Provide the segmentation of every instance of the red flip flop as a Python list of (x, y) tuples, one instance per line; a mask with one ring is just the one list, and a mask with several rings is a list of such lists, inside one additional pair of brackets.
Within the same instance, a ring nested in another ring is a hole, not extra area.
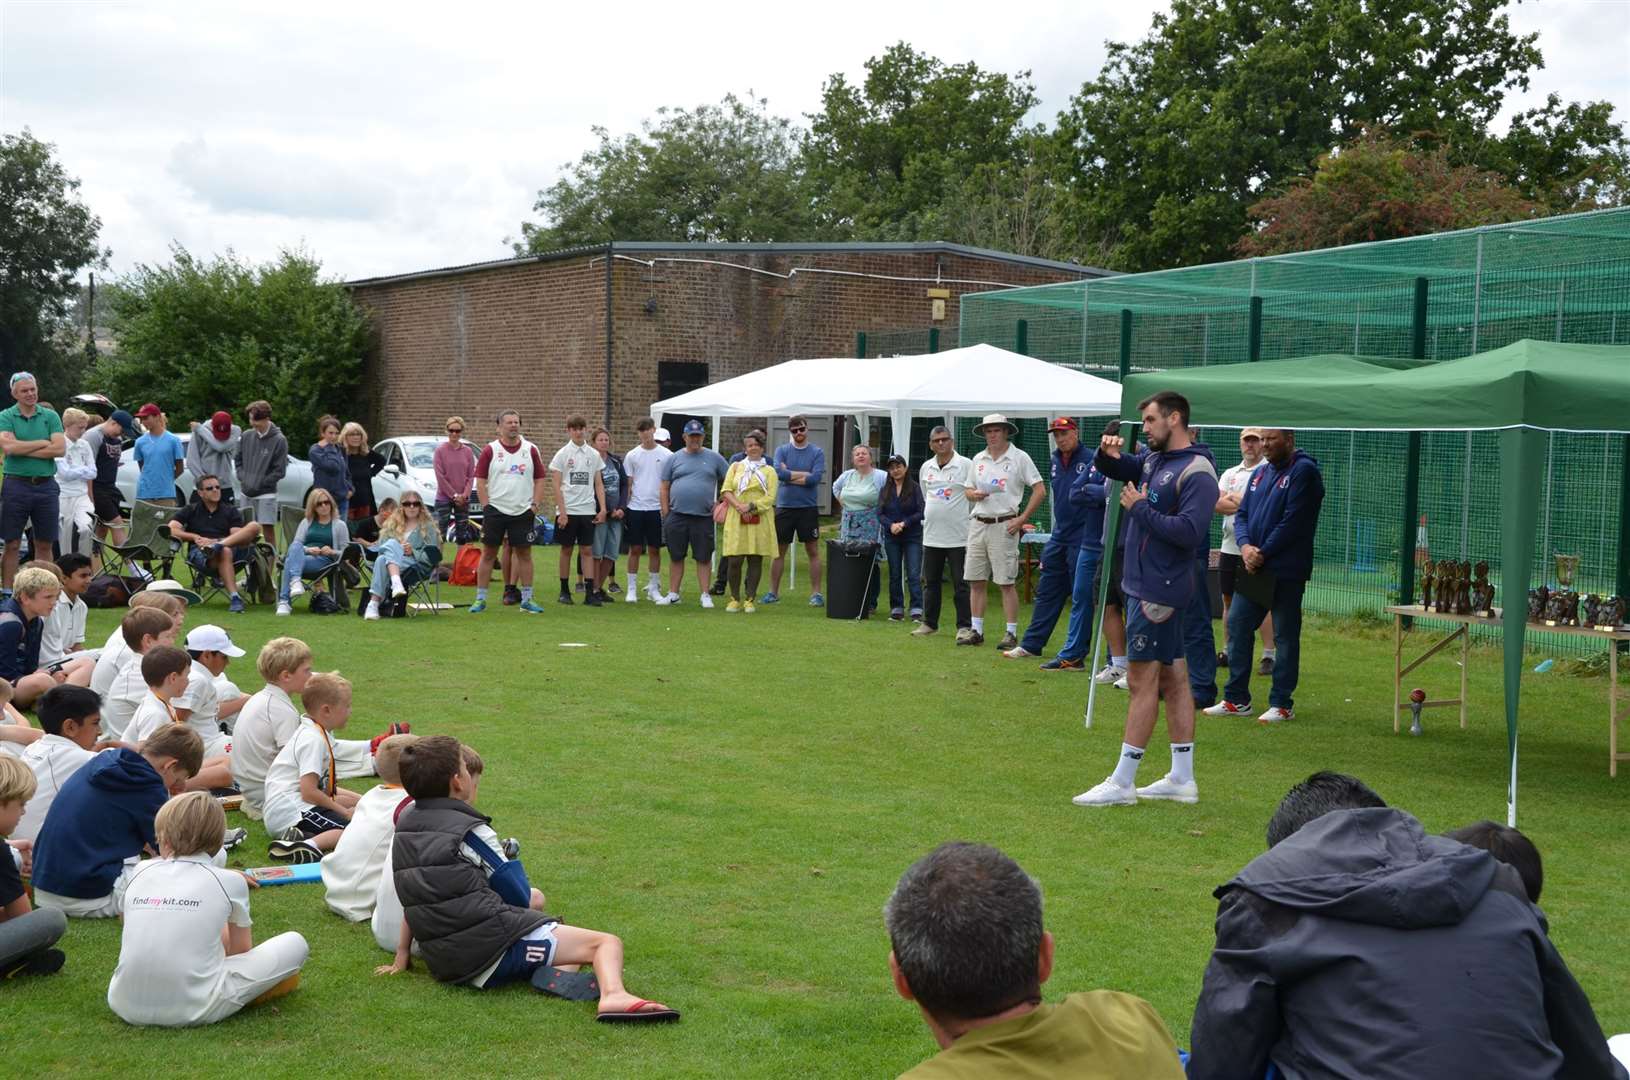
[[(680, 1018), (681, 1013), (658, 1003), (644, 1000), (637, 1000), (631, 1009), (625, 1011), (597, 1013), (596, 1022), (613, 1023), (650, 1023), (676, 1021)], [(657, 1006), (652, 1009), (644, 1008), (647, 1006)]]

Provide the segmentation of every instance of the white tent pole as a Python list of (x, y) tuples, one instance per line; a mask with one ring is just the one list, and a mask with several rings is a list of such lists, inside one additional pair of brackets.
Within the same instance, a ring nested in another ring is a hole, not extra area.
[(1107, 605), (1099, 604), (1098, 623), (1093, 645), (1091, 661), (1088, 666), (1089, 682), (1089, 695), (1084, 717), (1084, 724), (1087, 729), (1091, 729), (1097, 688), (1096, 674), (1098, 670), (1104, 643), (1104, 622)]
[(715, 452), (719, 451), (721, 443), (721, 415), (717, 413), (712, 415), (712, 448)]
[(1516, 743), (1514, 742), (1511, 755), (1511, 768), (1508, 795), (1508, 817), (1507, 826), (1513, 829), (1517, 828), (1517, 761), (1518, 757)]
[(893, 452), (909, 459), (909, 440), (910, 428), (913, 411), (910, 406), (899, 406), (893, 412), (892, 422), (893, 432)]

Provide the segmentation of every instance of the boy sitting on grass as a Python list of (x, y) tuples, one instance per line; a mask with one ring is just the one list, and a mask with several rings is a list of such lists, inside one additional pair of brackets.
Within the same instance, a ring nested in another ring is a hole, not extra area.
[[(395, 823), (413, 800), (405, 795), (392, 812), (391, 834), (384, 846), (384, 856), (373, 902), (374, 906), (371, 926), (376, 942), (382, 950), (395, 955), (404, 924), (403, 910), (394, 885), (390, 843), (394, 838)], [(466, 769), (471, 775), (473, 787), (477, 789), (484, 769), (484, 762), (476, 751), (466, 744), (461, 744), (460, 751)], [(580, 980), (576, 987), (583, 992), (578, 996), (572, 996), (572, 1000), (595, 1000), (598, 996), (598, 984), (588, 985), (588, 980)], [(476, 833), (494, 850), (502, 853), (506, 850), (488, 826), (482, 826)], [(531, 888), (527, 906), (542, 912), (545, 901), (543, 893)], [(420, 955), (416, 942), (411, 948), (412, 956)], [(472, 804), (475, 797), (473, 789), (471, 799)]]
[[(160, 645), (153, 648), (140, 658), (140, 667), (147, 690), (124, 734), (124, 742), (142, 743), (164, 724), (184, 722), (175, 703), (186, 693), (192, 661), (186, 652), (172, 646)], [(202, 768), (185, 786), (188, 791), (207, 791), (232, 787), (233, 780), (228, 757), (224, 754), (205, 758)]]
[(58, 791), (35, 844), (33, 874), (36, 902), (42, 907), (56, 908), (71, 917), (106, 918), (121, 914), (123, 893), (143, 851), (157, 851), (153, 822), (157, 813), (172, 793), (178, 793), (202, 765), (203, 747), (196, 733), (184, 725), (170, 724), (159, 729), (138, 751), (121, 748), (104, 751), (74, 774)]
[[(18, 974), (49, 974), (61, 969), (65, 954), (52, 947), (66, 930), (66, 917), (59, 911), (33, 910), (10, 847), (0, 842), (0, 979), (9, 979)], [(0, 756), (0, 841), (14, 833), (26, 805), (35, 793), (35, 779), (32, 771), (20, 759)], [(18, 847), (25, 861), (29, 858), (28, 848)]]
[(393, 964), (379, 968), (378, 974), (396, 974), (410, 967), (410, 950), (415, 939), (433, 978), (488, 989), (544, 975), (551, 964), (591, 964), (600, 988), (597, 1020), (605, 1022), (654, 1022), (678, 1020), (680, 1013), (659, 1003), (640, 999), (627, 992), (622, 983), (623, 944), (615, 935), (556, 923), (525, 901), (542, 899), (523, 882), (490, 868), (504, 865), (503, 855), (474, 846), (491, 847), (490, 821), (469, 804), (478, 787), (463, 761), (457, 739), (433, 735), (403, 749), (398, 764), (405, 789), (415, 802), (400, 816), (392, 849), (393, 879), (406, 916)]
[(37, 836), (48, 812), (61, 786), (84, 765), (96, 756), (95, 748), (100, 736), (100, 698), (88, 688), (64, 684), (47, 691), (36, 704), (36, 712), (43, 732), (41, 737), (24, 751), (21, 760), (31, 769), (36, 781), (35, 793), (28, 801), (21, 819), (11, 834), (13, 839), (33, 841)]
[(256, 946), (252, 944), (248, 879), (242, 874), (212, 866), (212, 853), (220, 848), (226, 825), (223, 809), (207, 792), (191, 792), (169, 800), (158, 813), (154, 827), (160, 856), (134, 870), (124, 891), (121, 951), (106, 997), (111, 1010), (129, 1024), (175, 1027), (215, 1023), (249, 1006), (293, 991), (309, 951), (305, 939), (298, 932), (284, 932)]
[(148, 652), (159, 646), (173, 646), (177, 631), (175, 621), (167, 612), (155, 607), (143, 607), (130, 610), (121, 621), (121, 636), (127, 647), (125, 657), (102, 701), (102, 728), (106, 738), (134, 742), (140, 740), (126, 738), (126, 733), (137, 710), (148, 696), (148, 686), (142, 675), (142, 660)]
[(85, 641), (85, 631), (88, 609), (83, 599), (92, 578), (91, 559), (79, 553), (68, 553), (60, 557), (53, 565), (62, 587), (57, 605), (44, 621), (41, 640), (40, 663), (48, 667), (60, 667), (65, 681), (77, 686), (88, 686), (95, 669), (95, 658), (82, 655)]
[(337, 764), (332, 733), (346, 726), (351, 710), (351, 683), (336, 673), (311, 674), (301, 694), (306, 713), (288, 742), (281, 749), (266, 773), (264, 821), (268, 833), (274, 837), (270, 850), (271, 857), (299, 863), (317, 862), (336, 846), (360, 797), (354, 790), (337, 788)]
[[(107, 696), (114, 680), (129, 654), (129, 647), (122, 636), (122, 625), (112, 631), (99, 652), (89, 686), (104, 700)], [(155, 607), (171, 616), (178, 630), (184, 621), (188, 602), (186, 597), (158, 586), (177, 584), (172, 582), (155, 582), (129, 599), (129, 610), (135, 610), (144, 607)]]
[(62, 589), (55, 568), (26, 567), (17, 571), (13, 594), (0, 602), (0, 676), (12, 684), (17, 707), (26, 708), (60, 680), (50, 672), (40, 667), (40, 646), (45, 617), (55, 609)]
[[(343, 918), (355, 922), (367, 920), (373, 915), (395, 829), (395, 817), (399, 807), (409, 801), (401, 785), (398, 765), (401, 750), (417, 740), (417, 735), (392, 735), (380, 743), (375, 753), (375, 766), (381, 783), (362, 794), (352, 811), (350, 823), (342, 833), (332, 853), (323, 859), (321, 868), (328, 907)], [(390, 939), (394, 951), (395, 934)]]
[(192, 628), (185, 639), (186, 649), (192, 660), (185, 694), (174, 702), (178, 715), (197, 731), (205, 744), (207, 758), (227, 754), (230, 746), (222, 722), (234, 720), (248, 699), (247, 695), (234, 693), (226, 697), (221, 695), (219, 682), (232, 658), (242, 657), (245, 650), (235, 645), (224, 629), (211, 623)]

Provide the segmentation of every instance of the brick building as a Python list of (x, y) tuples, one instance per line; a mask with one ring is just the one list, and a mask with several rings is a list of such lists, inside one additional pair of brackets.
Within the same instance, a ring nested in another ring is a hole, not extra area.
[(352, 294), (373, 320), (376, 338), (367, 373), (371, 430), (383, 435), (437, 433), (449, 412), (463, 414), (477, 439), (486, 439), (492, 416), (503, 406), (520, 410), (528, 433), (550, 445), (568, 413), (579, 412), (611, 429), (619, 447), (633, 440), (633, 424), (655, 400), (791, 358), (855, 355), (857, 331), (871, 335), (871, 353), (900, 351), (886, 342), (912, 340), (914, 352), (927, 348), (928, 329), (941, 328), (940, 348), (956, 344), (960, 297), (965, 293), (1102, 276), (1105, 270), (942, 243), (796, 244), (694, 244), (617, 242), (611, 245), (350, 282)]

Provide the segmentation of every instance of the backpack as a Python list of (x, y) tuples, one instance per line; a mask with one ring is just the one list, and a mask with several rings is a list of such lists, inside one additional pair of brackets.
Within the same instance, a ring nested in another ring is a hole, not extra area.
[(312, 614), (319, 615), (337, 614), (342, 610), (336, 598), (328, 590), (314, 590), (309, 601), (309, 610)]
[(245, 581), (246, 589), (256, 603), (270, 605), (277, 601), (277, 584), (279, 579), (276, 567), (276, 551), (270, 544), (260, 541), (255, 543), (251, 550), (251, 556), (246, 565)]
[(455, 520), (449, 523), (445, 536), (446, 540), (457, 545), (475, 544), (481, 540), (481, 529), (472, 521), (467, 518), (463, 520)]
[(121, 608), (127, 606), (130, 597), (143, 588), (145, 583), (141, 578), (134, 576), (121, 576), (108, 573), (101, 573), (92, 578), (84, 597), (87, 608)]
[(482, 553), (481, 545), (467, 544), (459, 548), (455, 557), (449, 584), (457, 586), (478, 586), (477, 575)]

